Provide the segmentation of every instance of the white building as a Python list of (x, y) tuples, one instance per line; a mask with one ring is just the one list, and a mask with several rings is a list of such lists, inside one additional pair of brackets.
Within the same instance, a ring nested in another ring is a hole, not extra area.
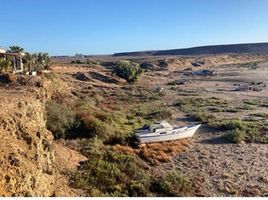
[(13, 61), (13, 72), (15, 73), (19, 73), (23, 72), (23, 64), (22, 59), (25, 54), (21, 52), (9, 52), (5, 50), (6, 49), (0, 47), (0, 58), (8, 59), (7, 58), (8, 56), (12, 57)]

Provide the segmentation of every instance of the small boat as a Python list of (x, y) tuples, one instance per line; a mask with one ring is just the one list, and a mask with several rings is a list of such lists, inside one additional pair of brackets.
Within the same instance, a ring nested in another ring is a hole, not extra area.
[(136, 137), (140, 143), (150, 143), (168, 141), (192, 137), (201, 125), (202, 124), (200, 124), (193, 126), (187, 126), (183, 127), (177, 126), (173, 126), (167, 122), (165, 121), (161, 121), (163, 122), (157, 122), (149, 126), (146, 126), (146, 124), (143, 128), (137, 129), (135, 131), (135, 135)]

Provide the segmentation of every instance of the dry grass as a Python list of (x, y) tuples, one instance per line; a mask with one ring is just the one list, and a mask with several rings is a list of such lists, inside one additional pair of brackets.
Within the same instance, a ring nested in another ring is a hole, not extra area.
[(135, 151), (141, 158), (147, 161), (152, 165), (157, 165), (161, 163), (162, 162), (170, 162), (174, 156), (182, 152), (188, 148), (190, 144), (190, 140), (184, 139), (182, 140), (173, 141), (167, 142), (157, 143), (147, 144), (139, 149)]
[(118, 145), (113, 146), (113, 150), (117, 151), (116, 152), (128, 155), (135, 155), (135, 153), (134, 149), (128, 146), (125, 146), (117, 144)]
[(139, 148), (132, 148), (128, 146), (117, 145), (113, 146), (113, 148), (116, 152), (128, 155), (136, 155), (142, 159), (146, 161), (151, 165), (158, 165), (161, 163), (166, 163), (171, 161), (173, 157), (184, 151), (188, 148), (190, 144), (190, 140), (186, 139), (182, 139), (182, 140), (158, 143), (153, 143), (139, 146), (141, 147)]

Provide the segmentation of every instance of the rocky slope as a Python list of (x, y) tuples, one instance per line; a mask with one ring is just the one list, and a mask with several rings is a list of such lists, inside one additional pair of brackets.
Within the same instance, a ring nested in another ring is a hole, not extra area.
[[(48, 86), (43, 81), (40, 87), (38, 83), (39, 87), (33, 86), (22, 86), (16, 84), (12, 86), (0, 86), (1, 97), (0, 98), (0, 171), (0, 196), (54, 196), (61, 193), (57, 190), (68, 188), (68, 180), (63, 176), (58, 162), (60, 155), (54, 151), (53, 136), (45, 127), (45, 102), (50, 95)], [(72, 195), (76, 192), (71, 189), (64, 194), (64, 196)], [(74, 155), (79, 158), (74, 160), (78, 163), (82, 156)], [(67, 149), (63, 146), (55, 149)], [(68, 166), (70, 163), (63, 163)]]

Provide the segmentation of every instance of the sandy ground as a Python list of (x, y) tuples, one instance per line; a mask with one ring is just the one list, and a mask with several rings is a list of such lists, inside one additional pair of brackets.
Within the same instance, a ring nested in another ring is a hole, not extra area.
[[(178, 169), (192, 180), (195, 191), (195, 195), (200, 196), (268, 196), (268, 173), (267, 169), (268, 157), (268, 144), (230, 144), (220, 137), (223, 133), (203, 126), (195, 135), (187, 151), (175, 157), (171, 163), (162, 164), (158, 170), (169, 170), (174, 168)], [(244, 70), (222, 66), (217, 69), (219, 75), (215, 77), (198, 77), (194, 78), (193, 84), (186, 86), (181, 86), (183, 90), (193, 90), (199, 93), (201, 97), (209, 98), (213, 96), (229, 100), (234, 104), (239, 103), (243, 100), (248, 99), (266, 100), (268, 96), (268, 89), (264, 87), (262, 92), (244, 92), (234, 91), (237, 87), (233, 83), (245, 83), (253, 81), (268, 81), (268, 68), (265, 63), (261, 68), (253, 71), (245, 69)], [(190, 122), (181, 111), (178, 111), (178, 124), (186, 124)], [(179, 98), (175, 92), (168, 87), (165, 88), (168, 95), (166, 99), (175, 99)], [(168, 81), (179, 79), (178, 76), (171, 75)], [(267, 112), (267, 109), (261, 108), (256, 108), (253, 112), (261, 111)], [(242, 113), (237, 113), (236, 117), (243, 117)]]
[(268, 173), (266, 164), (268, 161), (268, 146), (265, 144), (229, 144), (221, 138), (219, 133), (205, 128), (200, 130), (193, 139), (193, 142), (188, 150), (174, 158), (172, 163), (164, 164), (161, 166), (165, 169), (170, 169), (174, 168), (178, 169), (192, 180), (195, 190), (195, 195), (200, 196), (263, 196), (268, 195)]

